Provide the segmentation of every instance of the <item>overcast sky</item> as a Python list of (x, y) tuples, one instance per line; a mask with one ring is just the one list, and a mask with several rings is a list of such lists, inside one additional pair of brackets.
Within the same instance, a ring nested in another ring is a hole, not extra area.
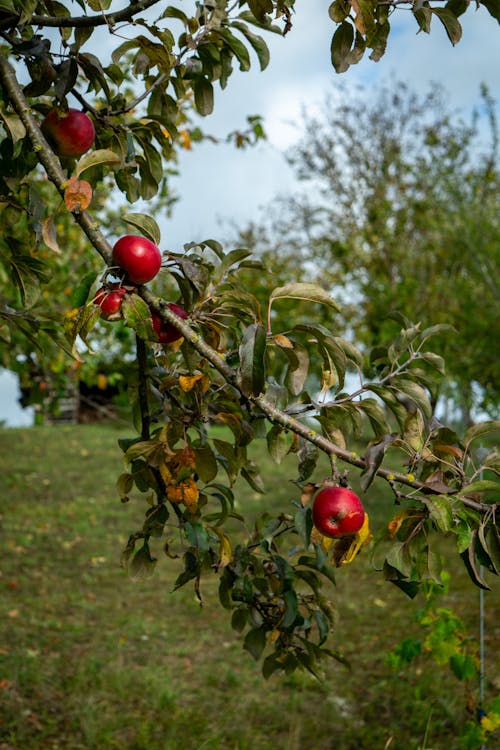
[[(245, 127), (246, 116), (258, 114), (263, 117), (268, 141), (254, 148), (239, 151), (232, 146), (203, 143), (181, 154), (180, 175), (172, 184), (180, 198), (169, 220), (156, 216), (162, 230), (162, 249), (182, 250), (183, 243), (226, 236), (229, 219), (244, 227), (251, 219), (259, 220), (259, 213), (274, 196), (294, 189), (294, 180), (283, 153), (299, 137), (300, 109), (318, 110), (327, 93), (333, 92), (340, 82), (350, 90), (362, 84), (376, 95), (378, 87), (391, 81), (405, 80), (415, 91), (426, 91), (433, 82), (441, 83), (448, 94), (451, 106), (461, 109), (465, 116), (477, 104), (480, 84), (485, 82), (495, 98), (499, 99), (500, 31), (498, 23), (481, 6), (477, 12), (473, 3), (462, 18), (463, 38), (456, 47), (451, 45), (442, 26), (435, 17), (430, 35), (416, 33), (416, 23), (408, 10), (397, 10), (391, 18), (392, 29), (386, 54), (377, 64), (367, 58), (340, 76), (335, 73), (330, 62), (330, 42), (334, 27), (328, 16), (329, 0), (298, 0), (292, 31), (284, 38), (272, 35), (266, 37), (271, 50), (271, 63), (262, 73), (252, 52), (252, 70), (247, 73), (235, 72), (225, 90), (216, 89), (214, 114), (200, 122), (205, 131), (223, 139), (229, 131)], [(0, 420), (11, 426), (31, 423), (31, 415), (18, 407), (16, 381), (3, 372), (0, 376)]]

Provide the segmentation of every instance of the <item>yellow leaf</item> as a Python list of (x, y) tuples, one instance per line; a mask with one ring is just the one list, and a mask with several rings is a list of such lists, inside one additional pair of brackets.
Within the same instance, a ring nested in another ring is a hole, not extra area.
[(322, 370), (321, 387), (321, 393), (323, 394), (325, 393), (336, 384), (338, 380), (336, 372), (331, 370)]
[[(370, 531), (369, 524), (369, 518), (366, 512), (363, 525), (359, 531), (354, 534), (350, 544), (336, 564), (339, 565), (345, 565), (351, 563), (362, 548), (369, 544), (373, 536)], [(340, 540), (338, 541), (342, 542), (345, 540)]]
[(179, 133), (179, 140), (181, 147), (187, 150), (191, 150), (191, 140), (189, 131), (185, 130), (180, 130)]
[(167, 464), (165, 463), (164, 463), (159, 466), (160, 473), (166, 485), (170, 484), (173, 478), (172, 474)]
[(268, 632), (266, 638), (267, 638), (267, 642), (272, 645), (276, 642), (280, 635), (280, 630), (275, 628), (271, 631)]
[(200, 384), (200, 389), (202, 393), (205, 393), (208, 387), (209, 383), (209, 378), (202, 373), (198, 373), (191, 376), (179, 376), (179, 384), (181, 388), (184, 392), (188, 392), (192, 390), (199, 381)]
[(404, 510), (397, 513), (392, 520), (388, 523), (388, 532), (390, 538), (394, 538), (401, 526), (403, 522), (409, 515), (408, 510)]
[(272, 337), (274, 341), (280, 348), (290, 349), (294, 348), (293, 342), (286, 336), (282, 334), (277, 334)]
[(491, 713), (493, 714), (483, 716), (481, 719), (481, 727), (487, 731), (490, 732), (496, 731), (500, 726), (500, 715), (495, 713)]
[(184, 503), (190, 512), (194, 512), (197, 507), (199, 495), (199, 491), (196, 482), (192, 479), (187, 479), (175, 484), (170, 484), (166, 489), (167, 498), (172, 502), (177, 503)]
[(314, 526), (311, 532), (311, 540), (313, 543), (316, 542), (321, 544), (321, 547), (324, 552), (327, 553), (331, 547), (334, 541), (334, 539), (330, 537), (323, 536)]
[(219, 557), (219, 567), (226, 567), (230, 562), (232, 558), (232, 550), (231, 543), (228, 537), (224, 534), (220, 528), (216, 527), (211, 527), (214, 532), (216, 533), (219, 538), (220, 542)]

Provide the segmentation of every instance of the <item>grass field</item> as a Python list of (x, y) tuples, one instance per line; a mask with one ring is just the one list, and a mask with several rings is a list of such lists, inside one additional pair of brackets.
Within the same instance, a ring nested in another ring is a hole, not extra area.
[[(111, 425), (0, 430), (1, 545), (0, 714), (0, 750), (372, 750), (422, 748), (429, 750), (455, 750), (463, 723), (468, 718), (463, 684), (423, 655), (401, 672), (387, 666), (387, 653), (406, 636), (419, 634), (412, 615), (422, 606), (422, 599), (410, 601), (371, 569), (366, 553), (338, 573), (337, 586), (330, 592), (338, 613), (332, 643), (351, 661), (351, 670), (332, 662), (321, 682), (304, 673), (262, 680), (260, 668), (242, 648), (241, 636), (231, 630), (228, 613), (218, 605), (216, 579), (203, 583), (204, 607), (200, 608), (189, 585), (172, 594), (172, 586), (178, 572), (175, 561), (162, 557), (152, 578), (135, 584), (119, 566), (120, 553), (130, 533), (141, 525), (144, 508), (138, 500), (122, 506), (114, 486), (122, 467), (117, 438), (127, 435)], [(259, 497), (246, 485), (237, 490), (238, 503), (252, 505), (256, 513), (265, 506), (288, 508), (293, 491), (287, 480), (287, 464), (276, 467), (264, 453), (258, 456), (268, 492)], [(471, 586), (458, 558), (452, 557), (447, 567), (454, 583), (441, 605), (455, 608), (475, 637), (478, 630), (478, 591)], [(486, 595), (487, 698), (499, 690), (500, 606), (497, 592)], [(366, 506), (375, 526), (393, 509), (386, 493), (376, 486)]]

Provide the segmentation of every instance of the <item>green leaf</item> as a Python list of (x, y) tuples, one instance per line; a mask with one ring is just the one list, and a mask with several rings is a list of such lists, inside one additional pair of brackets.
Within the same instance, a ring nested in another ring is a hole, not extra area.
[(381, 437), (386, 436), (389, 431), (389, 426), (384, 411), (376, 400), (371, 398), (365, 398), (356, 403), (356, 405), (368, 418), (372, 427), (376, 437)]
[(499, 531), (493, 519), (491, 519), (487, 522), (483, 521), (478, 530), (478, 538), (485, 552), (488, 556), (491, 562), (491, 566), (497, 575), (500, 575), (500, 542)]
[(468, 444), (474, 440), (487, 434), (491, 432), (495, 432), (500, 431), (500, 420), (495, 420), (484, 422), (474, 425), (468, 429), (465, 433), (464, 438), (464, 442)]
[(285, 384), (288, 390), (292, 395), (296, 396), (301, 393), (308, 375), (310, 361), (307, 349), (299, 343), (293, 342), (293, 349), (282, 347), (282, 350), (289, 362), (285, 377)]
[(291, 446), (291, 442), (290, 437), (285, 429), (279, 425), (273, 425), (266, 435), (268, 451), (270, 455), (276, 464), (280, 464), (289, 451)]
[(432, 10), (429, 6), (423, 5), (421, 7), (415, 8), (415, 7), (411, 10), (419, 26), (420, 30), (426, 33), (430, 33), (432, 17)]
[(266, 632), (261, 628), (253, 628), (246, 634), (243, 645), (244, 649), (249, 652), (256, 661), (261, 657), (266, 645)]
[(331, 47), (331, 60), (335, 71), (340, 74), (347, 71), (350, 66), (350, 55), (354, 40), (354, 27), (347, 21), (342, 21), (336, 30), (332, 38)]
[(152, 576), (154, 572), (157, 560), (151, 556), (149, 546), (146, 541), (143, 546), (136, 552), (129, 564), (129, 575), (134, 580), (143, 580)]
[[(390, 30), (390, 24), (388, 18), (389, 6), (378, 6), (378, 21), (375, 32), (371, 36), (369, 45), (372, 49), (369, 59), (376, 62), (380, 60), (385, 53)], [(384, 18), (381, 17), (385, 14)]]
[(308, 479), (312, 474), (316, 467), (319, 457), (319, 449), (314, 444), (300, 436), (299, 439), (299, 449), (297, 454), (298, 464), (298, 481), (302, 482)]
[(101, 11), (106, 10), (110, 7), (112, 0), (86, 0), (91, 9), (98, 12), (103, 12)]
[(194, 449), (196, 465), (196, 471), (202, 482), (211, 482), (216, 477), (218, 470), (217, 462), (214, 453), (208, 445)]
[(449, 532), (453, 526), (453, 516), (452, 507), (449, 499), (441, 495), (431, 495), (422, 498), (422, 501), (429, 511), (430, 517), (435, 523), (439, 530), (444, 533)]
[(476, 551), (475, 549), (478, 536), (477, 530), (473, 530), (471, 543), (467, 549), (461, 555), (467, 570), (471, 579), (476, 586), (485, 590), (491, 590), (491, 587), (486, 583), (482, 577), (476, 556)]
[(408, 553), (408, 545), (404, 542), (394, 542), (391, 547), (386, 557), (386, 563), (392, 568), (396, 570), (405, 577), (410, 577), (412, 570), (412, 563)]
[(310, 543), (310, 539), (313, 526), (311, 506), (301, 506), (297, 511), (295, 515), (294, 522), (295, 527), (299, 535), (304, 548), (307, 549)]
[(204, 526), (200, 521), (190, 523), (188, 521), (185, 526), (185, 532), (190, 544), (202, 554), (208, 551), (210, 547), (208, 534)]
[(252, 255), (252, 251), (242, 248), (236, 248), (223, 256), (222, 261), (220, 265), (219, 272), (220, 278), (227, 272), (230, 267)]
[(231, 628), (238, 632), (242, 632), (246, 626), (248, 621), (248, 609), (245, 607), (239, 607), (234, 610), (231, 620)]
[(194, 97), (196, 109), (201, 116), (206, 116), (212, 113), (214, 105), (214, 93), (212, 84), (205, 77), (200, 77), (194, 80)]
[(294, 624), (299, 613), (298, 606), (298, 599), (297, 594), (294, 589), (289, 589), (283, 593), (283, 597), (285, 602), (285, 611), (281, 626), (284, 628), (291, 628)]
[(267, 14), (271, 14), (273, 11), (273, 4), (272, 0), (247, 0), (248, 7), (252, 13), (258, 21), (264, 21)]
[(117, 489), (119, 495), (122, 500), (127, 499), (129, 494), (133, 487), (134, 484), (133, 475), (127, 472), (123, 472), (118, 478), (116, 483)]
[(126, 322), (140, 337), (146, 340), (155, 340), (155, 335), (152, 326), (151, 312), (145, 301), (135, 293), (124, 296), (121, 308)]
[(251, 32), (245, 24), (238, 22), (233, 22), (233, 27), (238, 29), (246, 38), (256, 53), (259, 61), (260, 68), (263, 72), (268, 65), (270, 60), (270, 55), (268, 47), (263, 38)]
[(307, 282), (294, 282), (273, 290), (269, 299), (269, 308), (276, 299), (298, 299), (315, 302), (326, 305), (337, 311), (341, 310), (335, 301), (323, 288), (316, 284)]
[(460, 23), (451, 10), (444, 8), (432, 7), (431, 10), (439, 19), (443, 25), (450, 40), (453, 45), (457, 44), (460, 40), (462, 35), (462, 28)]
[(253, 489), (257, 492), (261, 494), (265, 494), (265, 488), (261, 477), (259, 473), (257, 468), (253, 462), (249, 462), (241, 468), (241, 475)]
[(472, 542), (472, 530), (471, 528), (465, 519), (458, 519), (458, 523), (453, 526), (452, 530), (456, 537), (456, 541), (457, 547), (459, 554), (462, 554), (469, 546)]
[(220, 29), (218, 34), (223, 40), (239, 61), (241, 71), (246, 71), (250, 70), (251, 64), (249, 53), (244, 44), (227, 29)]
[(336, 0), (330, 4), (328, 11), (329, 17), (336, 23), (340, 23), (346, 19), (351, 9), (351, 5), (341, 0)]
[(17, 11), (16, 12), (16, 8), (14, 4), (14, 0), (0, 0), (0, 10), (4, 11), (7, 13), (15, 15)]
[(3, 121), (6, 128), (14, 145), (25, 137), (26, 133), (25, 127), (19, 116), (15, 114), (5, 112), (1, 106), (0, 108), (0, 116)]
[(82, 157), (75, 166), (74, 175), (78, 177), (85, 171), (88, 169), (96, 166), (105, 164), (110, 165), (116, 165), (121, 164), (121, 159), (119, 155), (110, 149), (100, 149), (91, 152)]
[(187, 26), (189, 21), (188, 16), (181, 10), (172, 6), (168, 6), (165, 10), (160, 17), (161, 19), (166, 18), (174, 18), (183, 22)]
[(389, 435), (385, 435), (381, 440), (367, 448), (364, 457), (366, 467), (360, 475), (360, 484), (363, 491), (365, 492), (374, 480), (378, 469), (381, 465), (387, 448), (395, 439), (395, 436)]
[(246, 394), (256, 396), (263, 392), (265, 384), (266, 371), (265, 364), (266, 342), (266, 333), (264, 327), (260, 324), (250, 324), (244, 332), (239, 351), (241, 384), (243, 390)]
[[(262, 673), (264, 678), (268, 679), (277, 671), (284, 670), (284, 665), (282, 657), (279, 653), (272, 653), (264, 659), (262, 667)], [(294, 658), (290, 653), (288, 657)]]
[(500, 493), (500, 482), (492, 480), (477, 480), (463, 487), (457, 494), (458, 497), (462, 497), (470, 495), (475, 493), (492, 492)]
[(442, 375), (445, 375), (445, 363), (444, 358), (439, 355), (432, 352), (425, 352), (422, 356), (423, 360), (426, 362), (438, 372)]
[(393, 391), (396, 391), (405, 396), (420, 410), (425, 418), (430, 419), (432, 415), (432, 409), (429, 397), (424, 388), (408, 378), (398, 377), (392, 379), (390, 386)]
[(153, 537), (160, 538), (163, 533), (164, 527), (169, 515), (168, 510), (165, 504), (158, 505), (155, 505), (149, 508), (146, 513), (146, 518), (142, 528), (144, 533)]
[(161, 240), (161, 232), (156, 220), (146, 214), (138, 213), (131, 213), (123, 215), (121, 218), (127, 223), (140, 230), (142, 234), (148, 238), (157, 245), (159, 245)]
[(92, 286), (96, 279), (97, 275), (95, 271), (87, 273), (73, 290), (71, 296), (71, 303), (73, 307), (80, 307), (86, 303)]
[(479, 0), (480, 3), (486, 7), (491, 16), (493, 16), (500, 24), (500, 3), (496, 0)]

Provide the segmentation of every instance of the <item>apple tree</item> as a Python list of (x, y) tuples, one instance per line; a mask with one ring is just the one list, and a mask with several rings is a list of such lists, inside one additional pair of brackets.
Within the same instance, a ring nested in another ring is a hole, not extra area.
[[(153, 212), (128, 212), (122, 218), (128, 229), (105, 236), (93, 194), (105, 178), (131, 203), (153, 200), (165, 188), (164, 177), (189, 133), (191, 107), (204, 117), (212, 112), (214, 87), (229, 85), (234, 65), (246, 71), (255, 60), (265, 69), (269, 56), (263, 33), (293, 33), (293, 0), (223, 0), (171, 6), (154, 0), (139, 0), (117, 10), (111, 0), (48, 2), (0, 0), (0, 114), (2, 122), (2, 210), (13, 217), (2, 243), (2, 272), (14, 291), (0, 311), (7, 327), (35, 335), (40, 322), (30, 314), (29, 288), (47, 285), (60, 257), (47, 252), (47, 238), (37, 227), (50, 224), (56, 202), (82, 232), (77, 240), (65, 221), (58, 241), (62, 260), (73, 264), (73, 248), (83, 242), (87, 249), (75, 267), (75, 297), (57, 304), (67, 312), (50, 326), (77, 360), (93, 358), (93, 335), (99, 326), (133, 331), (135, 379), (130, 388), (135, 434), (119, 441), (127, 469), (116, 479), (119, 497), (144, 504), (145, 514), (123, 551), (123, 563), (135, 579), (151, 575), (162, 551), (180, 562), (174, 589), (191, 584), (201, 601), (205, 576), (218, 576), (220, 602), (243, 637), (244, 648), (261, 663), (264, 675), (304, 668), (317, 675), (323, 657), (343, 658), (329, 642), (334, 623), (329, 583), (371, 543), (382, 577), (413, 597), (426, 581), (441, 581), (440, 539), (451, 537), (475, 585), (486, 589), (500, 569), (500, 544), (497, 522), (500, 464), (497, 450), (479, 451), (479, 446), (500, 424), (489, 420), (458, 433), (437, 421), (430, 400), (446, 363), (431, 349), (434, 334), (452, 332), (400, 318), (398, 334), (364, 353), (350, 340), (339, 335), (342, 307), (321, 285), (298, 279), (275, 287), (262, 302), (251, 290), (264, 272), (261, 262), (240, 246), (224, 249), (217, 240), (187, 241), (181, 253), (166, 248)], [(332, 59), (337, 72), (344, 70), (368, 49), (377, 60), (385, 48), (391, 12), (405, 2), (333, 2), (328, 12), (333, 22)], [(252, 444), (263, 439), (277, 464), (290, 454), (297, 458), (287, 507), (248, 523), (250, 510), (236, 504), (237, 479), (245, 480), (256, 493), (265, 493), (265, 482), (252, 458)], [(460, 17), (468, 2), (409, 4), (418, 26), (427, 32), (434, 17), (444, 24), (453, 43), (459, 40)], [(68, 155), (67, 136), (56, 129), (79, 108), (92, 123), (96, 140), (87, 152), (78, 142)], [(384, 480), (393, 516), (388, 526), (370, 529), (367, 509), (374, 477)], [(32, 186), (42, 175), (52, 199), (39, 202)], [(348, 489), (354, 473), (360, 477), (361, 498)], [(92, 51), (106, 37), (110, 58)], [(103, 301), (119, 289), (112, 316)], [(328, 326), (320, 322), (323, 308), (334, 312)], [(479, 3), (498, 19), (497, 3)], [(328, 477), (317, 463), (322, 454), (328, 458)], [(258, 123), (252, 122), (248, 138), (258, 137)], [(287, 321), (278, 311), (288, 304)]]

